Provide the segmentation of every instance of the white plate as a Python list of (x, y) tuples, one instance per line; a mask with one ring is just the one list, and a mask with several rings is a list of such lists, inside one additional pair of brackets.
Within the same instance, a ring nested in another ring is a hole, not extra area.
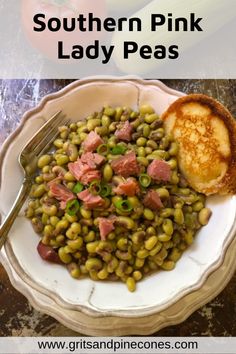
[[(93, 317), (108, 316), (135, 317), (146, 316), (162, 311), (172, 305), (184, 296), (201, 287), (209, 275), (221, 265), (225, 252), (235, 233), (236, 197), (210, 197), (207, 205), (212, 209), (213, 214), (208, 225), (201, 229), (196, 238), (194, 243), (183, 256), (173, 271), (169, 272), (162, 271), (146, 278), (138, 284), (136, 292), (129, 293), (123, 283), (114, 282), (95, 282), (89, 279), (75, 280), (70, 277), (65, 267), (50, 264), (41, 260), (37, 253), (36, 247), (40, 238), (34, 232), (28, 220), (20, 214), (10, 232), (8, 241), (5, 247), (8, 259), (19, 277), (32, 288), (45, 295), (57, 303), (60, 308), (70, 310), (79, 310)], [(75, 82), (56, 94), (47, 96), (36, 109), (27, 113), (19, 129), (6, 143), (2, 149), (5, 153), (2, 164), (2, 180), (0, 194), (0, 211), (4, 216), (8, 212), (22, 181), (22, 176), (20, 172), (16, 157), (26, 142), (45, 120), (58, 110), (62, 110), (65, 114), (73, 120), (82, 119), (91, 112), (100, 110), (104, 104), (130, 106), (135, 109), (142, 103), (150, 103), (156, 110), (160, 114), (175, 100), (183, 94), (174, 91), (157, 81), (145, 81), (138, 79), (120, 79), (108, 78), (106, 79), (89, 79)]]

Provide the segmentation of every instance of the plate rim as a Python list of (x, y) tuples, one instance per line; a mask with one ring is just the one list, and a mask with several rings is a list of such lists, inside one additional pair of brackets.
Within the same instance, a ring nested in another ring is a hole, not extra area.
[[(43, 294), (48, 296), (59, 305), (69, 310), (78, 310), (92, 317), (107, 317), (112, 316), (132, 318), (137, 318), (141, 316), (148, 316), (161, 311), (174, 304), (188, 294), (202, 287), (204, 283), (211, 273), (222, 265), (226, 251), (236, 231), (236, 223), (234, 223), (231, 228), (226, 240), (224, 242), (220, 255), (216, 261), (208, 267), (195, 284), (188, 288), (182, 289), (177, 296), (171, 300), (161, 305), (155, 305), (142, 309), (138, 308), (122, 310), (113, 309), (105, 310), (97, 309), (94, 305), (71, 304), (67, 303), (58, 293), (55, 293), (40, 286), (32, 279), (26, 273), (19, 263), (13, 251), (9, 239), (4, 246), (9, 262), (21, 279), (34, 289)], [(158, 80), (145, 80), (135, 76), (116, 77), (106, 76), (96, 76), (74, 81), (57, 92), (44, 96), (37, 106), (24, 114), (19, 126), (8, 138), (3, 145), (0, 154), (0, 167), (1, 169), (5, 153), (15, 138), (22, 130), (26, 121), (43, 109), (48, 102), (64, 95), (68, 92), (82, 86), (96, 82), (130, 82), (145, 86), (151, 86), (153, 85), (161, 89), (162, 91), (175, 96), (180, 97), (184, 95), (184, 93), (170, 88), (162, 82)], [(0, 177), (0, 188), (1, 186), (1, 176)]]

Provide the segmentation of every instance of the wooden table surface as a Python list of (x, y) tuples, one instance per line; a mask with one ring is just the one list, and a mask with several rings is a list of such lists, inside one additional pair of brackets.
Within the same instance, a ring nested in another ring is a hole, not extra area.
[[(0, 336), (74, 336), (79, 335), (74, 332), (66, 328), (54, 319), (37, 311), (31, 307), (26, 298), (13, 288), (3, 267), (0, 264)], [(184, 322), (178, 325), (165, 328), (154, 334), (154, 336), (236, 336), (236, 273), (223, 292), (215, 299), (194, 313)], [(43, 96), (49, 93), (54, 92), (68, 84), (70, 80), (0, 80), (0, 146), (8, 135), (16, 128), (20, 121), (23, 113), (37, 104)], [(169, 87), (188, 93), (204, 93), (213, 96), (227, 106), (231, 112), (236, 118), (236, 80), (163, 80)]]

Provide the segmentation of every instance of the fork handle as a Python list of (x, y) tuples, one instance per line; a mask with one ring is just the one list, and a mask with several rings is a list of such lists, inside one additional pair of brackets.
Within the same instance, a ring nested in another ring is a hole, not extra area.
[(14, 203), (11, 209), (3, 222), (0, 227), (0, 251), (6, 240), (11, 227), (15, 220), (22, 207), (22, 206), (27, 198), (29, 192), (31, 187), (31, 183), (30, 180), (24, 179), (22, 185)]

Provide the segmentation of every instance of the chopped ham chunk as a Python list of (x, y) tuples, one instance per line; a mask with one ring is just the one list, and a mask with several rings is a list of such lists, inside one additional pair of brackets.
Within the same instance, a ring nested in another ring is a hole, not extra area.
[(105, 157), (97, 153), (88, 152), (83, 154), (82, 153), (80, 160), (83, 162), (81, 163), (87, 164), (90, 168), (95, 169), (96, 167), (100, 167), (105, 160)]
[(61, 264), (62, 263), (59, 257), (57, 252), (53, 249), (53, 247), (45, 245), (40, 241), (37, 247), (37, 250), (39, 254), (42, 259), (47, 261), (49, 262)]
[(93, 152), (99, 145), (103, 144), (103, 140), (102, 139), (96, 132), (92, 131), (88, 134), (88, 135), (84, 141), (82, 145), (84, 149), (85, 152)]
[(68, 166), (69, 170), (74, 177), (79, 181), (84, 184), (87, 184), (94, 180), (100, 180), (101, 178), (101, 172), (97, 170), (92, 168), (87, 164), (83, 163), (79, 158), (77, 161), (73, 163), (69, 163)]
[(104, 199), (99, 196), (100, 195), (95, 195), (91, 194), (89, 190), (87, 189), (77, 194), (78, 198), (84, 202), (84, 206), (89, 209), (97, 208), (102, 207), (103, 207), (105, 203)]
[(101, 239), (102, 240), (106, 240), (106, 236), (112, 231), (115, 229), (114, 224), (116, 218), (115, 217), (111, 218), (107, 218), (99, 217), (98, 220), (99, 224), (99, 228)]
[(75, 195), (66, 187), (62, 185), (55, 182), (56, 183), (50, 183), (49, 187), (52, 195), (54, 197), (61, 202), (60, 205), (61, 209), (65, 209), (67, 202), (71, 200), (75, 199)]
[(139, 166), (137, 161), (136, 156), (134, 152), (130, 152), (125, 155), (113, 161), (112, 161), (111, 165), (113, 169), (115, 172), (115, 174), (120, 175), (124, 177), (128, 177), (132, 175), (137, 175), (139, 172)]
[(122, 127), (116, 130), (115, 135), (118, 139), (122, 140), (127, 141), (129, 142), (131, 139), (132, 127), (129, 121), (125, 121), (122, 125)]
[(118, 194), (119, 195), (126, 195), (131, 197), (134, 196), (140, 192), (140, 189), (138, 184), (136, 180), (132, 178), (128, 178), (127, 180), (122, 183), (120, 183), (117, 187), (113, 189), (114, 193)]
[(163, 205), (158, 193), (154, 190), (149, 190), (145, 196), (143, 202), (144, 205), (149, 208), (153, 210), (159, 209), (163, 207)]
[(171, 169), (169, 165), (166, 161), (162, 160), (154, 159), (147, 169), (147, 173), (153, 180), (158, 181), (162, 181), (166, 182), (170, 181), (171, 175)]

